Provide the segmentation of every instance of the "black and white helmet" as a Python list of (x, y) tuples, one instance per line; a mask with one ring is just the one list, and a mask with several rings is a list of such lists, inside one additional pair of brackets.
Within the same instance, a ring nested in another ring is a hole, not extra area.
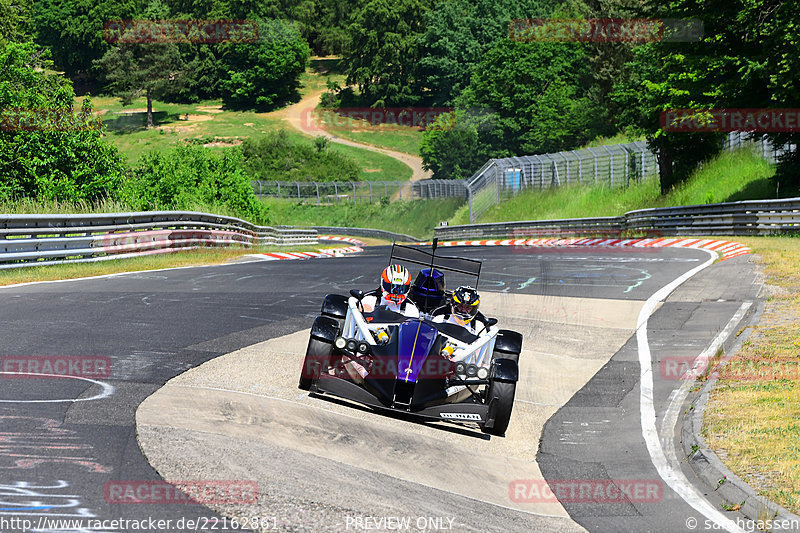
[(465, 323), (471, 322), (476, 316), (479, 310), (480, 298), (478, 293), (475, 288), (468, 286), (460, 286), (451, 294), (451, 313), (461, 320)]

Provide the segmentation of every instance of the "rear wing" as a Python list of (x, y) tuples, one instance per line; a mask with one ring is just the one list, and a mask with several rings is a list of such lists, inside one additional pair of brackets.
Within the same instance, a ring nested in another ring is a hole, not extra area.
[(481, 261), (472, 259), (455, 257), (439, 256), (435, 255), (436, 247), (434, 246), (431, 252), (426, 251), (422, 249), (398, 244), (393, 244), (390, 259), (390, 264), (396, 260), (434, 268), (441, 270), (475, 276), (475, 287), (477, 288), (482, 265)]

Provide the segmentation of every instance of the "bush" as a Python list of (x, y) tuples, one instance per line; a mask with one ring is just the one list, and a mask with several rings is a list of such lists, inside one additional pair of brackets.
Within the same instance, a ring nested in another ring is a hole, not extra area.
[(117, 149), (103, 140), (99, 120), (93, 116), (91, 101), (86, 99), (80, 112), (73, 112), (74, 94), (71, 83), (61, 76), (52, 73), (52, 64), (33, 43), (13, 43), (0, 41), (0, 107), (2, 111), (0, 131), (0, 200), (29, 198), (52, 201), (83, 202), (97, 202), (115, 189), (124, 175), (124, 163)]
[(242, 152), (237, 148), (224, 151), (218, 155), (198, 146), (179, 146), (172, 150), (145, 154), (120, 192), (120, 200), (136, 210), (178, 210), (207, 209), (223, 213), (227, 212), (258, 224), (268, 223), (267, 211), (264, 205), (257, 201), (249, 179), (242, 169)]
[(283, 129), (261, 137), (246, 139), (242, 145), (244, 157), (244, 169), (251, 179), (287, 181), (356, 181), (359, 176), (359, 168), (354, 160), (338, 152), (327, 150), (327, 141), (317, 141), (313, 144), (300, 142), (292, 143)]

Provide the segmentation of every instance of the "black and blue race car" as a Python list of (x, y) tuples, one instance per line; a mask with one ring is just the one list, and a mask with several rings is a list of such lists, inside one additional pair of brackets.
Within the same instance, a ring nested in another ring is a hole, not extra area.
[(314, 321), (298, 387), (316, 394), (340, 397), (379, 409), (399, 411), (432, 420), (477, 424), (484, 433), (503, 437), (509, 425), (519, 373), (518, 362), (523, 337), (517, 332), (498, 329), (496, 319), (483, 317), (482, 329), (475, 333), (459, 325), (438, 320), (437, 316), (448, 303), (443, 280), (446, 272), (473, 277), (476, 289), (480, 278), (481, 261), (436, 255), (435, 241), (432, 250), (394, 244), (389, 263), (403, 263), (423, 266), (412, 286), (409, 297), (420, 310), (420, 318), (410, 318), (382, 307), (366, 313), (361, 302), (369, 293), (351, 289), (349, 296), (330, 294), (325, 297), (320, 314)]

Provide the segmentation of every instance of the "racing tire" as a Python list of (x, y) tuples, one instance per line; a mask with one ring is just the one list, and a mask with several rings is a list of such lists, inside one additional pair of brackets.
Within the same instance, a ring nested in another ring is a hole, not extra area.
[(487, 392), (487, 398), (497, 398), (495, 410), (495, 421), (492, 429), (481, 425), (481, 430), (485, 433), (496, 436), (504, 436), (509, 424), (513, 408), (516, 385), (516, 383), (503, 381), (491, 380)]
[(319, 378), (321, 370), (327, 366), (334, 349), (333, 345), (316, 338), (310, 338), (304, 360), (298, 385), (299, 389), (307, 391), (310, 390), (313, 381)]

